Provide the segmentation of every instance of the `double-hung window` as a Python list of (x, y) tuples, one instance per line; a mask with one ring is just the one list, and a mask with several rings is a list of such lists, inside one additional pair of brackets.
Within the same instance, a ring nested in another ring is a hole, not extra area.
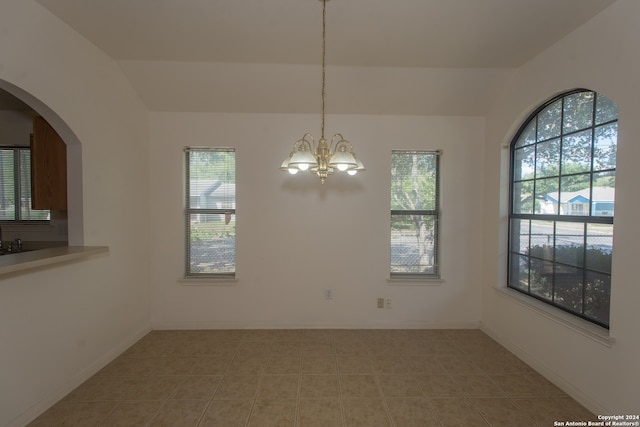
[(195, 148), (187, 147), (185, 151), (186, 190), (185, 195), (186, 256), (185, 265), (185, 277), (235, 277), (236, 229), (235, 148)]
[(516, 290), (606, 328), (609, 328), (609, 312), (614, 213), (618, 110), (616, 103), (601, 94), (587, 90), (575, 90), (551, 99), (536, 110), (521, 127), (511, 144), (511, 186), (508, 287)]
[(391, 278), (427, 279), (440, 277), (438, 242), (439, 238), (439, 210), (440, 152), (420, 150), (393, 150), (391, 158), (391, 225), (390, 242), (391, 246), (390, 273)]
[(29, 147), (0, 147), (0, 221), (10, 221), (14, 222), (27, 221), (47, 221), (51, 218), (49, 210), (35, 210), (31, 208), (31, 152)]

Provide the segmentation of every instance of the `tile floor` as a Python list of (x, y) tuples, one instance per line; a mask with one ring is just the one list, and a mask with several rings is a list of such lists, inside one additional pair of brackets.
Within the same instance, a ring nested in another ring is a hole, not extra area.
[(36, 426), (279, 426), (418, 426), (459, 427), (490, 426), (553, 426), (554, 421), (585, 421), (595, 419), (591, 413), (479, 330), (199, 330), (195, 331), (152, 331), (115, 360), (72, 392), (29, 425)]

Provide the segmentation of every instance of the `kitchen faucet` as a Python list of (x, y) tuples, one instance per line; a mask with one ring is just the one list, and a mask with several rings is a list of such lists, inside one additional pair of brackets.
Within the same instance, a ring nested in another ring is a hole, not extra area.
[(3, 239), (2, 232), (2, 228), (0, 225), (0, 255), (4, 254), (5, 253), (12, 253), (13, 251), (13, 244), (15, 243), (17, 247), (17, 252), (22, 252), (23, 245), (23, 241), (19, 238), (15, 238), (15, 240), (6, 243), (6, 247), (5, 249)]

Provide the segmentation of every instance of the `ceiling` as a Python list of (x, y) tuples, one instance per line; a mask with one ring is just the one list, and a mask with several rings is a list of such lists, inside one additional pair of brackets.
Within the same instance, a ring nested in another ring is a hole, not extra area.
[[(332, 0), (327, 3), (328, 64), (337, 65), (419, 67), (517, 67), (567, 34), (609, 5), (613, 0)], [(322, 2), (316, 0), (36, 0), (116, 60), (191, 61), (308, 64), (318, 64), (320, 60)]]
[[(311, 112), (318, 109), (298, 105), (300, 96), (316, 97), (321, 57), (322, 1), (312, 0), (35, 0), (116, 60), (150, 110), (168, 111)], [(352, 88), (354, 97), (365, 98), (358, 102), (338, 97), (333, 111), (351, 113), (432, 113), (441, 96), (452, 96), (458, 108), (471, 101), (455, 90), (459, 85), (464, 92), (474, 86), (482, 98), (508, 71), (521, 65), (556, 42), (614, 2), (609, 0), (332, 0), (327, 2), (327, 36), (328, 92)], [(412, 95), (407, 83), (428, 87), (420, 96), (436, 99), (420, 106), (418, 101), (409, 100), (411, 111), (402, 111), (402, 99)], [(385, 107), (386, 101), (371, 98), (371, 90), (399, 90), (398, 100)], [(400, 69), (400, 82), (390, 82), (389, 68)], [(466, 114), (472, 112), (452, 107), (452, 113)], [(269, 102), (258, 100), (258, 96), (269, 97)], [(203, 94), (203, 90), (211, 93), (208, 100)], [(312, 86), (313, 91), (305, 92), (306, 86)], [(439, 93), (443, 85), (448, 93)]]

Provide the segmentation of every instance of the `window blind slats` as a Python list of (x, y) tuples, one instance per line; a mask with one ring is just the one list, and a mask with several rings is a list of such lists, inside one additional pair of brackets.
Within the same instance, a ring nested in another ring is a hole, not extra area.
[(51, 213), (47, 210), (35, 210), (31, 209), (31, 155), (30, 148), (24, 147), (5, 147), (0, 150), (0, 221), (39, 221), (48, 220)]

